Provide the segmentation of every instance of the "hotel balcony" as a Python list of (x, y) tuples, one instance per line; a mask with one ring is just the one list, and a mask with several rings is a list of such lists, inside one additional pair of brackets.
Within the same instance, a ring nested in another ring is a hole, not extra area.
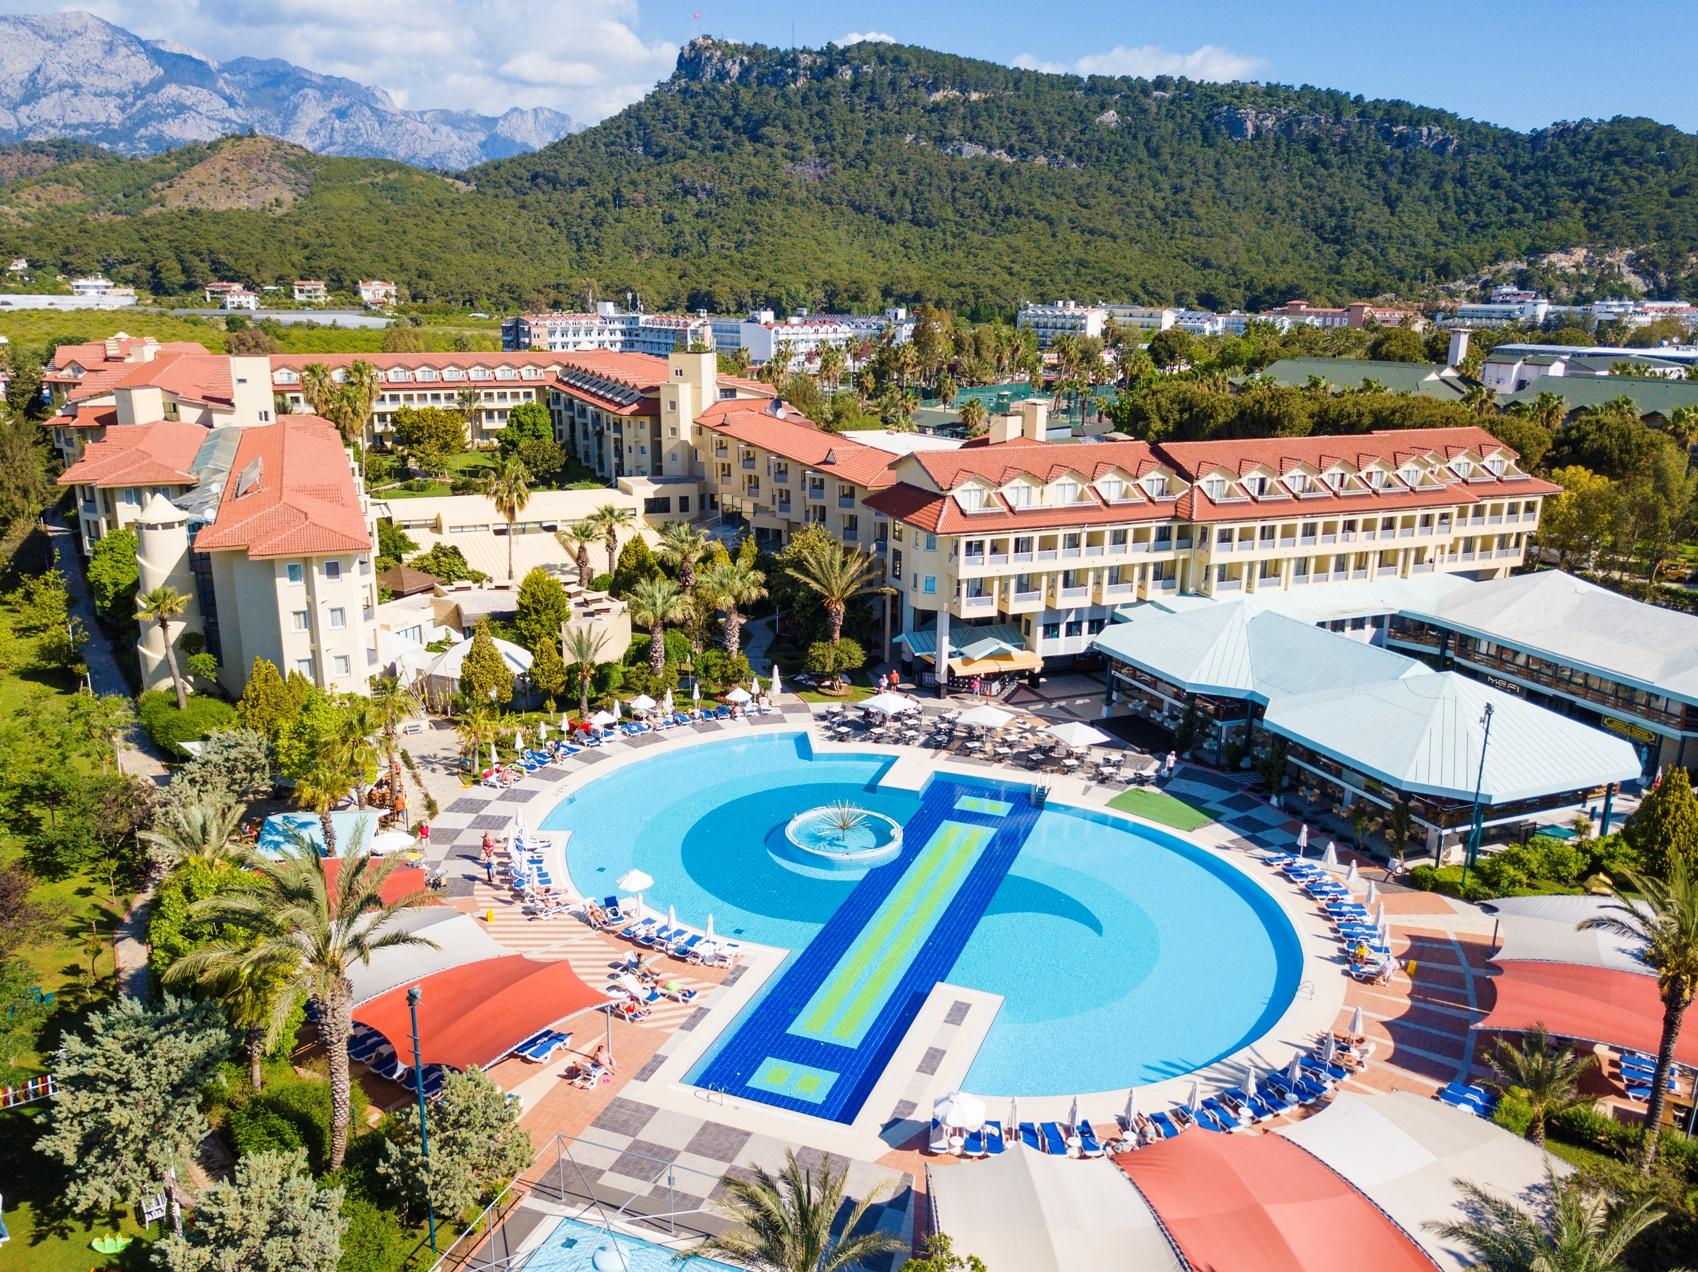
[(977, 617), (993, 615), (998, 611), (997, 598), (993, 592), (981, 595), (960, 597), (954, 609), (960, 617)]

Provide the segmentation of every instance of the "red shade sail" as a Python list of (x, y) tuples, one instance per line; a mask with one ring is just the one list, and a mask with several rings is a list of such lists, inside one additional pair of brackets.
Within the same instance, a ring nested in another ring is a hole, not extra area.
[[(379, 896), (383, 902), (391, 904), (409, 895), (424, 891), (426, 887), (426, 873), (423, 868), (403, 865), (392, 869), (379, 890)], [(322, 859), (327, 891), (334, 894), (343, 858), (331, 857)], [(375, 869), (379, 863), (374, 861), (370, 869)]]
[[(1541, 1023), (1551, 1034), (1656, 1054), (1661, 1040), (1663, 1008), (1654, 976), (1611, 968), (1542, 961), (1507, 960), (1494, 965), (1498, 970), (1489, 983), (1496, 997), (1489, 1015), (1474, 1024), (1476, 1030), (1521, 1032)], [(1675, 1044), (1675, 1060), (1683, 1065), (1698, 1066), (1698, 1013), (1688, 1012)]]
[(1154, 1210), (1195, 1272), (1362, 1272), (1433, 1272), (1431, 1259), (1389, 1217), (1324, 1163), (1278, 1135), (1232, 1136), (1192, 1128), (1178, 1138), (1115, 1158)]
[[(568, 1017), (609, 1003), (608, 997), (582, 980), (565, 961), (541, 962), (518, 954), (472, 962), (416, 980), (422, 992), (417, 1015), (422, 1063), (462, 1068), (490, 1066), (535, 1032)], [(401, 985), (355, 1008), (354, 1020), (383, 1034), (405, 1060), (412, 1056), (408, 985)]]

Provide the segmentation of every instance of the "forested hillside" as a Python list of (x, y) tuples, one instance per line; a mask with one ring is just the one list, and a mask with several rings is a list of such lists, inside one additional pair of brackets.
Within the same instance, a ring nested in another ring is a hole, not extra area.
[[(1407, 104), (1267, 86), (1049, 75), (887, 43), (814, 51), (778, 51), (699, 40), (685, 48), (674, 76), (628, 110), (540, 151), (472, 169), (460, 183), (390, 163), (325, 158), (254, 138), (173, 152), (146, 161), (77, 157), (0, 187), (0, 248), (170, 292), (215, 274), (259, 281), (392, 275), (419, 298), (494, 305), (574, 303), (636, 291), (647, 306), (735, 310), (755, 301), (858, 308), (926, 298), (977, 314), (1059, 294), (1233, 307), (1263, 305), (1297, 295), (1336, 300), (1393, 291), (1409, 296), (1499, 261), (1585, 245), (1635, 249), (1635, 267), (1663, 294), (1698, 291), (1698, 138), (1642, 119), (1563, 125), (1525, 135)], [(250, 148), (239, 164), (221, 157), (232, 144)]]

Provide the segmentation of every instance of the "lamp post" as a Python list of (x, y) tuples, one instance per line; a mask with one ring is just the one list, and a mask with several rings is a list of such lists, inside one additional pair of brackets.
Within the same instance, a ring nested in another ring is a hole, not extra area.
[(1469, 841), (1465, 850), (1461, 883), (1465, 893), (1469, 869), (1476, 863), (1483, 833), (1483, 813), (1481, 802), (1484, 769), (1494, 709), (1490, 702), (1485, 706), (1481, 721), (1484, 729), (1477, 778), (1472, 807)]
[(415, 985), (408, 989), (407, 999), (410, 1013), (414, 1065), (413, 1073), (420, 1123), (421, 1152), (425, 1179), (425, 1192), (430, 1246), (434, 1254), (437, 1250), (436, 1227), (430, 1185), (427, 1108), (424, 1094), (418, 1022), (418, 1006), (422, 998), (421, 986)]

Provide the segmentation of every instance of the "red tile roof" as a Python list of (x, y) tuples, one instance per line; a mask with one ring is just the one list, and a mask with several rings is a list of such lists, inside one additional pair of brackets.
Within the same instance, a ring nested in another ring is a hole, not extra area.
[(986, 446), (916, 452), (907, 459), (918, 464), (936, 484), (947, 491), (974, 477), (999, 485), (1022, 474), (1040, 481), (1048, 481), (1072, 470), (1091, 480), (1118, 468), (1134, 478), (1165, 466), (1150, 445), (1137, 441), (1101, 443), (1043, 443), (1029, 438)]
[(1260, 464), (1282, 473), (1298, 462), (1321, 469), (1340, 461), (1360, 468), (1377, 459), (1395, 467), (1402, 458), (1435, 454), (1446, 461), (1466, 452), (1488, 454), (1501, 451), (1517, 458), (1519, 454), (1479, 426), (1430, 429), (1390, 430), (1362, 434), (1160, 443), (1159, 449), (1189, 479), (1195, 479), (1222, 466), (1238, 473)]
[(827, 432), (792, 408), (785, 407), (783, 417), (773, 414), (773, 400), (741, 399), (716, 402), (698, 417), (698, 423), (713, 432), (763, 449), (802, 465), (867, 488), (877, 489), (892, 482), (892, 454), (853, 440), (852, 435)]
[(1119, 524), (1172, 520), (1177, 514), (1174, 498), (1107, 504), (1092, 496), (1091, 501), (1070, 507), (1038, 507), (1016, 510), (994, 495), (983, 512), (964, 512), (951, 494), (939, 494), (906, 483), (891, 485), (870, 495), (864, 502), (874, 510), (933, 533), (1019, 532), (1090, 525)]
[(194, 485), (198, 479), (190, 466), (210, 432), (204, 425), (163, 421), (140, 425), (112, 426), (101, 440), (91, 443), (80, 458), (57, 479), (60, 486), (86, 485), (107, 488), (159, 485)]
[(200, 531), (194, 543), (197, 550), (245, 549), (254, 558), (369, 552), (373, 546), (343, 442), (333, 425), (315, 416), (289, 415), (277, 423), (244, 429), (214, 521)]
[(183, 341), (155, 342), (151, 337), (134, 337), (119, 335), (108, 341), (94, 341), (60, 345), (55, 348), (43, 378), (51, 380), (62, 379), (64, 369), (74, 363), (87, 370), (126, 362), (134, 352), (151, 343), (161, 352), (204, 354), (208, 352), (205, 347), (195, 342)]

